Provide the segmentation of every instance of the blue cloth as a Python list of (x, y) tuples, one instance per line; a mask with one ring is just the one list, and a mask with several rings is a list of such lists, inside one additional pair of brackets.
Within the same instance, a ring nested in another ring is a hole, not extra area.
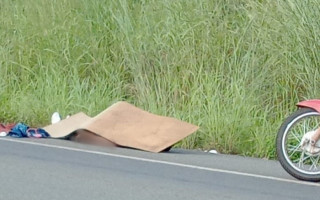
[(19, 123), (17, 124), (10, 130), (8, 134), (9, 136), (21, 138), (22, 137), (27, 137), (27, 131), (29, 127), (26, 125), (22, 123)]
[(50, 135), (44, 130), (40, 128), (34, 129), (36, 128), (28, 128), (30, 127), (23, 123), (18, 123), (9, 131), (8, 136), (20, 138), (24, 137), (28, 137), (45, 138), (50, 137)]

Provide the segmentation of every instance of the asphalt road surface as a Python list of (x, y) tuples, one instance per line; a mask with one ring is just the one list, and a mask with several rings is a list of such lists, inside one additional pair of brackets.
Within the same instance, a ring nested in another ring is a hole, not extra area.
[(290, 199), (319, 199), (320, 193), (320, 184), (298, 181), (286, 173), (277, 161), (271, 161), (260, 159), (218, 154), (211, 154), (198, 151), (190, 151), (178, 149), (173, 149), (167, 153), (151, 153), (137, 150), (122, 148), (107, 148), (85, 145), (64, 140), (44, 139), (15, 139), (7, 138), (0, 138), (0, 200), (34, 200), (38, 199), (57, 200), (113, 199), (117, 200), (126, 199), (148, 200), (163, 199), (174, 199), (178, 200), (195, 199), (200, 200), (204, 199), (217, 200), (231, 199), (250, 200), (266, 200), (275, 199), (279, 200)]

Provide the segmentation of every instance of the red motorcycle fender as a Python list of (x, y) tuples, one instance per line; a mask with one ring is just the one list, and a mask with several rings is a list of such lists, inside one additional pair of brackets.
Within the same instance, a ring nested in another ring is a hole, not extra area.
[(304, 107), (313, 109), (318, 112), (320, 113), (320, 99), (311, 99), (313, 100), (308, 100), (299, 102), (297, 105), (299, 107)]

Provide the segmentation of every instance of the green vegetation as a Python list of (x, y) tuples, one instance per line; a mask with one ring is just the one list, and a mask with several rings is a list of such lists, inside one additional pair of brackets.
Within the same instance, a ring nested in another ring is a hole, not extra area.
[(0, 0), (0, 122), (21, 121), (34, 126), (41, 126), (49, 123), (49, 118), (54, 111), (58, 111), (64, 115), (82, 110), (92, 116), (98, 113), (116, 101), (124, 100), (153, 113), (173, 117), (199, 125), (202, 129), (181, 142), (178, 146), (189, 148), (216, 149), (221, 152), (268, 158), (275, 158), (275, 136), (280, 125), (286, 116), (296, 109), (295, 104), (300, 100), (320, 97), (320, 78), (319, 68), (320, 58), (320, 1), (316, 0), (166, 0), (27, 0)]

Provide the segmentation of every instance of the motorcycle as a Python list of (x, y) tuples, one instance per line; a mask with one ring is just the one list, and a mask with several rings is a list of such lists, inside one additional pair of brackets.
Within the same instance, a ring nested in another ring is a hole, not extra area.
[(320, 99), (313, 99), (300, 102), (297, 105), (298, 109), (288, 117), (286, 119), (281, 126), (277, 134), (276, 143), (276, 149), (278, 160), (284, 169), (295, 178), (306, 181), (319, 182), (320, 180), (320, 139), (319, 141), (320, 133)]

